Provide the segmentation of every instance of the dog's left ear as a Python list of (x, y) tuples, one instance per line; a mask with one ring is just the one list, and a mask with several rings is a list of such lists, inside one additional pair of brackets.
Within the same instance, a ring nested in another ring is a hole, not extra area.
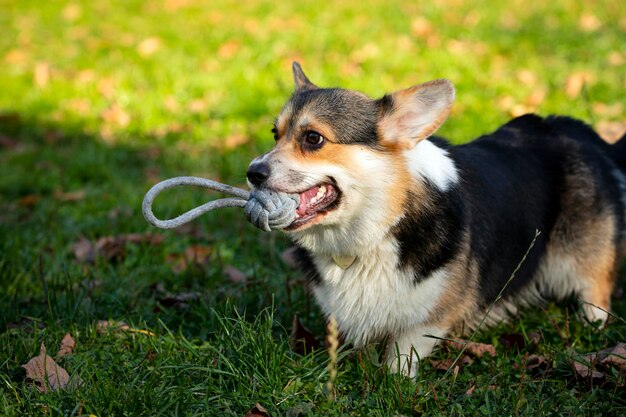
[(445, 79), (439, 79), (405, 89), (383, 97), (379, 101), (380, 108), (379, 112), (378, 129), (382, 141), (406, 149), (411, 149), (420, 141), (432, 135), (443, 123), (449, 114), (455, 98), (455, 90), (451, 82)]
[(296, 91), (303, 91), (317, 89), (318, 87), (311, 82), (306, 76), (303, 71), (299, 63), (294, 61), (292, 64), (292, 67)]

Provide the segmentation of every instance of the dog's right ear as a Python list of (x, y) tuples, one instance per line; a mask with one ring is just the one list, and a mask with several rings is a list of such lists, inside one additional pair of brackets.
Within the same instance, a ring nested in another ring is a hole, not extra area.
[(378, 130), (382, 143), (395, 147), (399, 147), (403, 149), (411, 149), (422, 140), (430, 136), (441, 126), (448, 116), (455, 98), (455, 90), (451, 82), (445, 79), (439, 79), (419, 85), (387, 95), (379, 100), (379, 111)]
[(299, 63), (294, 61), (292, 67), (295, 85), (297, 91), (304, 91), (311, 90), (319, 88), (311, 82), (306, 76), (303, 71)]

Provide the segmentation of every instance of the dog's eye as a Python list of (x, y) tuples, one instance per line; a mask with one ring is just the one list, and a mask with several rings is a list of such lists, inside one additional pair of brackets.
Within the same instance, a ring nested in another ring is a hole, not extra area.
[(278, 132), (277, 128), (275, 127), (274, 126), (271, 130), (272, 133), (275, 141), (277, 141), (279, 139)]
[(314, 131), (309, 131), (305, 133), (305, 142), (309, 145), (313, 146), (314, 147), (318, 147), (322, 146), (325, 140), (325, 138), (320, 134)]

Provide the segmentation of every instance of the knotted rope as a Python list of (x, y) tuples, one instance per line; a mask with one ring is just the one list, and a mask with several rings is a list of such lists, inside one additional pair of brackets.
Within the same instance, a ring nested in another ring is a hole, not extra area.
[[(187, 223), (207, 212), (215, 209), (227, 207), (243, 207), (248, 221), (261, 230), (268, 231), (287, 228), (292, 223), (296, 216), (295, 211), (300, 202), (299, 195), (275, 192), (267, 189), (256, 189), (252, 191), (248, 191), (203, 178), (185, 176), (168, 179), (155, 184), (146, 194), (142, 204), (142, 212), (147, 221), (158, 228), (171, 229)], [(237, 198), (227, 198), (211, 201), (188, 211), (172, 219), (166, 220), (161, 220), (155, 217), (152, 210), (152, 205), (157, 195), (166, 190), (182, 185), (198, 186), (234, 196)]]

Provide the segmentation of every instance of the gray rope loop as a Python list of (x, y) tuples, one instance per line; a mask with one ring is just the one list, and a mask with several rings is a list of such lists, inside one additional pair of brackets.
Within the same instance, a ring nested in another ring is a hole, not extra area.
[[(287, 228), (292, 223), (296, 216), (295, 211), (299, 204), (299, 195), (281, 193), (265, 189), (256, 189), (251, 192), (203, 178), (186, 176), (168, 179), (155, 184), (146, 194), (142, 204), (142, 212), (146, 220), (154, 226), (165, 229), (175, 228), (193, 220), (206, 212), (225, 207), (242, 207), (248, 220), (255, 226), (261, 230), (268, 231)], [(152, 205), (156, 197), (164, 191), (182, 185), (199, 186), (237, 197), (214, 200), (190, 210), (172, 219), (165, 220), (157, 219), (152, 210)]]

